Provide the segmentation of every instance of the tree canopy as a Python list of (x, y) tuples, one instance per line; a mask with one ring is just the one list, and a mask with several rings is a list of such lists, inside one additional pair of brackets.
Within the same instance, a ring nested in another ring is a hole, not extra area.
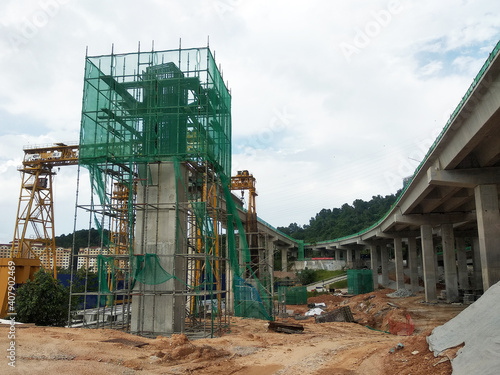
[(345, 203), (341, 208), (323, 209), (310, 219), (309, 223), (301, 226), (296, 223), (292, 223), (287, 227), (278, 227), (279, 230), (296, 239), (303, 240), (307, 242), (314, 242), (334, 239), (352, 234), (370, 226), (380, 219), (389, 209), (396, 199), (396, 195), (388, 195), (384, 197), (377, 195), (367, 202), (357, 198), (351, 205)]
[[(100, 234), (97, 229), (92, 228), (91, 230), (85, 229), (75, 231), (75, 249), (84, 248), (88, 246), (100, 246), (101, 242)], [(71, 233), (66, 235), (64, 234), (55, 237), (56, 242), (56, 246), (61, 247), (67, 248), (71, 248), (73, 244), (73, 233)], [(106, 235), (107, 231), (105, 229), (104, 234)]]
[(67, 323), (67, 313), (69, 297), (69, 290), (42, 269), (35, 273), (33, 281), (29, 280), (17, 289), (16, 304), (17, 319), (21, 322), (26, 323), (35, 323), (36, 325), (63, 326)]

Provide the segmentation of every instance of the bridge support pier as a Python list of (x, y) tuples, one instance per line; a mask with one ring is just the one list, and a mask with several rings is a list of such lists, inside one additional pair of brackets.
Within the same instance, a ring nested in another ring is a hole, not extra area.
[(467, 270), (467, 259), (466, 250), (465, 239), (461, 237), (457, 237), (455, 240), (457, 253), (458, 277), (458, 282), (460, 290), (468, 290), (470, 289)]
[(459, 296), (458, 291), (458, 283), (455, 250), (455, 245), (453, 229), (453, 224), (441, 224), (441, 230), (443, 253), (443, 259), (445, 276), (446, 296), (447, 302), (452, 303), (457, 301)]
[(432, 234), (432, 226), (426, 224), (420, 226), (421, 232), (422, 249), (423, 267), (423, 275), (425, 287), (425, 298), (426, 302), (433, 303), (437, 302), (436, 273), (436, 268), (435, 253)]
[(418, 272), (417, 243), (415, 237), (408, 237), (408, 257), (410, 270), (411, 290), (413, 293), (417, 293), (419, 288), (418, 277)]
[(382, 283), (381, 283), (383, 287), (387, 287), (389, 284), (388, 270), (389, 262), (389, 250), (387, 246), (388, 245), (382, 245), (380, 251), (381, 249), (381, 259), (382, 279)]
[(394, 238), (395, 265), (396, 269), (396, 284), (397, 290), (406, 288), (405, 287), (404, 278), (403, 260), (402, 243), (402, 239), (400, 238)]
[(288, 250), (286, 247), (282, 247), (281, 250), (282, 271), (285, 272), (287, 272), (287, 268), (288, 266), (287, 262), (288, 256)]
[(340, 261), (340, 251), (341, 250), (337, 249), (335, 251), (335, 261)]
[(496, 184), (487, 184), (483, 185), (479, 185), (474, 188), (476, 208), (477, 222), (479, 238), (479, 245), (482, 269), (483, 287), (484, 291), (500, 280), (500, 247), (500, 217), (498, 197), (498, 190)]
[(473, 283), (474, 289), (476, 293), (482, 292), (483, 288), (482, 272), (481, 261), (479, 246), (479, 238), (475, 237), (477, 238), (473, 238), (472, 248), (473, 254), (473, 276), (474, 274)]
[(363, 249), (358, 248), (354, 250), (354, 267), (355, 269), (359, 269), (364, 267), (364, 263), (362, 259), (361, 253)]
[(371, 267), (373, 275), (373, 286), (374, 290), (378, 290), (378, 252), (377, 245), (373, 244), (370, 244), (370, 249)]
[(346, 250), (347, 256), (346, 262), (347, 268), (352, 269), (353, 267), (353, 250), (350, 248), (349, 248)]

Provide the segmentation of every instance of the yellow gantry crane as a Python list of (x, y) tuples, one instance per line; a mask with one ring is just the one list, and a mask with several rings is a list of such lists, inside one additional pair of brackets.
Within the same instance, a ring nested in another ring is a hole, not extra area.
[[(24, 148), (24, 158), (22, 166), (17, 169), (22, 173), (22, 181), (10, 258), (0, 259), (0, 317), (4, 317), (7, 311), (8, 293), (9, 285), (24, 283), (42, 266), (55, 277), (57, 276), (56, 261), (53, 198), (53, 178), (56, 173), (53, 168), (68, 165), (78, 165), (79, 146), (59, 143), (43, 146), (28, 146)], [(11, 267), (15, 264), (15, 273)]]
[(253, 272), (258, 276), (259, 269), (258, 266), (259, 262), (258, 243), (258, 232), (256, 208), (255, 199), (257, 195), (255, 186), (256, 184), (256, 179), (246, 170), (238, 171), (236, 176), (231, 176), (231, 190), (241, 190), (242, 198), (243, 199), (245, 190), (248, 190), (249, 193), (247, 217), (245, 231), (246, 229), (247, 240), (249, 248), (251, 265), (250, 265)]

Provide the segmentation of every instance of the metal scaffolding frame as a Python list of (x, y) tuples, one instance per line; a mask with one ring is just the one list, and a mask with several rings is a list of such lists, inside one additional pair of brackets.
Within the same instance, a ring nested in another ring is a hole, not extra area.
[(244, 235), (244, 230), (233, 230), (233, 222), (239, 227), (233, 204), (230, 214), (227, 209), (231, 163), (231, 136), (230, 95), (208, 48), (185, 49), (87, 57), (85, 75), (80, 143), (80, 165), (89, 170), (92, 189), (90, 205), (76, 204), (75, 222), (82, 213), (89, 214), (89, 228), (96, 227), (100, 234), (100, 245), (74, 252), (72, 264), (77, 265), (81, 258), (90, 259), (81, 283), (72, 282), (71, 298), (80, 302), (79, 310), (69, 312), (70, 325), (117, 328), (143, 335), (185, 333), (195, 337), (211, 337), (220, 335), (229, 328), (229, 312), (233, 304), (231, 293), (234, 275), (240, 275), (239, 266), (230, 261), (242, 250), (236, 248), (232, 239), (235, 235)]

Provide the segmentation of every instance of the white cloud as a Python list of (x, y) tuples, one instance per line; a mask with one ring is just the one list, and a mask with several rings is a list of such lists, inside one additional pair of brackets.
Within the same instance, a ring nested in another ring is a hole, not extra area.
[[(0, 77), (2, 84), (0, 95), (0, 142), (1, 203), (5, 213), (0, 220), (0, 241), (11, 240), (21, 179), (14, 166), (21, 161), (23, 144), (78, 140), (84, 56), (87, 45), (90, 55), (109, 54), (113, 43), (116, 52), (128, 52), (152, 48), (152, 39), (157, 50), (178, 48), (180, 37), (183, 47), (205, 46), (208, 38), (232, 91), (234, 155), (232, 169), (248, 169), (256, 176), (258, 192), (257, 211), (271, 225), (304, 224), (321, 209), (341, 206), (358, 198), (369, 199), (374, 195), (393, 193), (398, 181), (423, 155), (422, 145), (429, 144), (465, 92), (480, 66), (497, 41), (500, 29), (500, 3), (494, 0), (462, 1), (400, 0), (398, 10), (386, 15), (390, 5), (398, 4), (389, 0), (365, 1), (262, 1), (223, 0), (183, 2), (152, 0), (139, 3), (127, 0), (121, 2), (42, 0), (22, 2), (7, 0), (0, 7)], [(56, 178), (56, 231), (68, 234), (72, 229), (75, 171), (61, 171)], [(369, 37), (348, 60), (339, 45), (354, 42), (360, 31)], [(46, 3), (59, 4), (58, 8), (34, 23)], [(12, 35), (23, 38), (13, 48)], [(26, 22), (37, 27), (26, 34)]]

